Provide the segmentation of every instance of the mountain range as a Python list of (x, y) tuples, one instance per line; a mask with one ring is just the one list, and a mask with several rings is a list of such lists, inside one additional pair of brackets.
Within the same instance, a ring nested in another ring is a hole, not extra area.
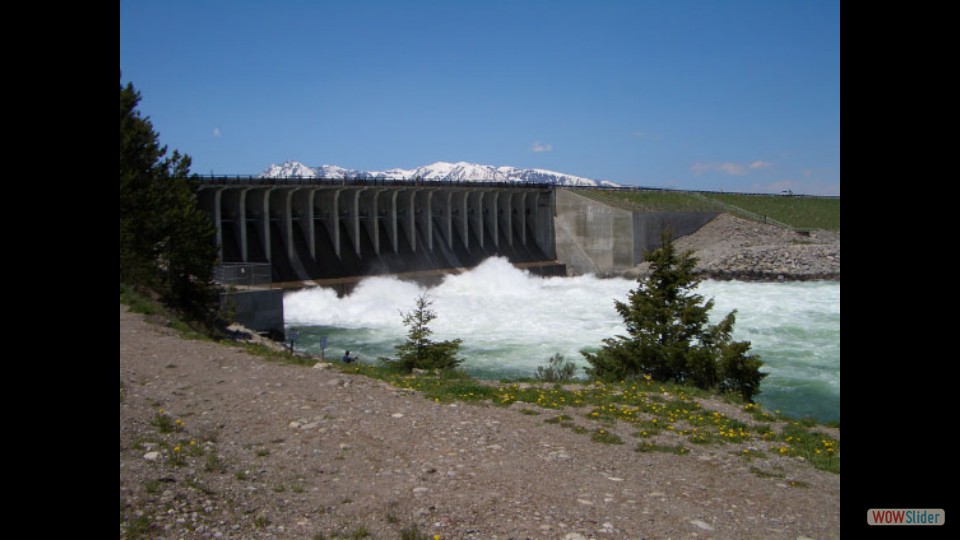
[(396, 168), (383, 171), (368, 171), (349, 169), (333, 165), (322, 165), (318, 167), (310, 167), (296, 161), (287, 161), (279, 165), (273, 164), (258, 176), (265, 178), (385, 179), (394, 180), (419, 178), (426, 181), (456, 181), (460, 182), (479, 181), (510, 182), (533, 182), (572, 186), (602, 186), (619, 187), (614, 182), (602, 181), (541, 169), (524, 169), (507, 166), (492, 166), (461, 162), (455, 163), (439, 162), (411, 169)]

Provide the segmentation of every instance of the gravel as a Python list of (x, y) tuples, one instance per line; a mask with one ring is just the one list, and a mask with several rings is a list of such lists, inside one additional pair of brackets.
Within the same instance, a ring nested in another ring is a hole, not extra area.
[[(769, 453), (759, 460), (743, 460), (736, 445), (695, 445), (687, 455), (637, 451), (629, 425), (603, 426), (621, 436), (626, 444), (600, 444), (572, 430), (544, 422), (560, 413), (518, 403), (506, 409), (488, 404), (436, 403), (410, 391), (332, 368), (318, 369), (272, 362), (230, 346), (189, 340), (120, 307), (120, 537), (163, 538), (454, 538), (496, 539), (685, 538), (834, 538), (840, 533), (840, 475), (818, 470), (796, 458)], [(562, 410), (587, 428), (593, 427), (584, 410)], [(520, 414), (520, 408), (537, 410), (540, 415)]]
[[(677, 239), (674, 244), (680, 252), (691, 250), (699, 260), (695, 270), (706, 277), (717, 279), (760, 280), (789, 280), (840, 279), (840, 233), (835, 231), (814, 230), (806, 232), (799, 232), (783, 229), (774, 225), (758, 223), (728, 214), (722, 214), (693, 234)], [(625, 274), (632, 278), (646, 274), (649, 270), (649, 263), (642, 263)]]

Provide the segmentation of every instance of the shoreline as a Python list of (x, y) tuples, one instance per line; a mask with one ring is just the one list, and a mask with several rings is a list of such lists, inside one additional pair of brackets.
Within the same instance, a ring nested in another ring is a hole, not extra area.
[[(552, 538), (561, 539), (710, 536), (717, 538), (832, 538), (840, 535), (840, 474), (817, 469), (790, 451), (784, 434), (741, 441), (726, 423), (713, 436), (732, 440), (672, 446), (678, 435), (663, 429), (660, 444), (633, 432), (647, 424), (609, 423), (584, 408), (554, 408), (526, 403), (495, 404), (427, 399), (418, 390), (332, 369), (314, 369), (268, 361), (234, 347), (208, 342), (183, 340), (174, 330), (150, 323), (120, 307), (120, 468), (121, 536), (207, 538), (399, 537), (484, 538)], [(721, 413), (753, 425), (756, 421), (746, 407), (716, 404)]]
[(793, 282), (824, 281), (841, 282), (840, 273), (812, 274), (779, 274), (775, 275), (746, 272), (734, 272), (714, 271), (712, 272), (704, 272), (698, 273), (698, 276), (711, 280), (722, 281), (765, 282)]

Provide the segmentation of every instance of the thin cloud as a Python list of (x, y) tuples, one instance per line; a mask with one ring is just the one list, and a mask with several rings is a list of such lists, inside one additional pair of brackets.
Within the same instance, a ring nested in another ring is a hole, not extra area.
[(212, 132), (212, 135), (216, 138), (220, 138), (222, 134), (219, 128), (217, 127), (215, 127)]
[(727, 162), (725, 163), (694, 163), (690, 168), (694, 174), (699, 175), (703, 174), (707, 172), (716, 171), (722, 172), (729, 175), (742, 175), (746, 174), (747, 169), (745, 166), (734, 163)]
[(542, 144), (538, 141), (535, 141), (531, 147), (531, 151), (536, 152), (552, 152), (552, 144), (546, 143), (548, 144)]
[(772, 163), (758, 160), (745, 165), (737, 163), (728, 162), (695, 163), (690, 166), (690, 170), (696, 175), (700, 175), (705, 173), (714, 171), (733, 176), (742, 176), (753, 170), (771, 167)]

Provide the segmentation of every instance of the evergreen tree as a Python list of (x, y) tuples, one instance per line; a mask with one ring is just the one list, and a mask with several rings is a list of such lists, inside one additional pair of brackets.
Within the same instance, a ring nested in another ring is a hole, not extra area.
[(749, 402), (759, 391), (759, 382), (766, 375), (758, 371), (762, 363), (757, 356), (749, 354), (750, 342), (731, 340), (736, 311), (731, 312), (717, 325), (708, 325), (708, 316), (715, 303), (694, 292), (701, 280), (694, 272), (696, 260), (690, 253), (677, 254), (669, 232), (664, 232), (662, 248), (644, 254), (650, 263), (651, 273), (645, 278), (639, 279), (637, 288), (630, 291), (627, 302), (615, 301), (615, 308), (624, 321), (628, 335), (605, 339), (604, 347), (596, 353), (583, 353), (590, 365), (586, 372), (596, 379), (616, 381), (645, 377), (658, 381), (669, 381), (723, 391), (737, 392)]
[(401, 313), (403, 320), (403, 324), (409, 328), (407, 341), (400, 345), (394, 346), (398, 354), (398, 360), (387, 361), (410, 373), (414, 368), (429, 370), (437, 369), (444, 370), (453, 369), (464, 361), (457, 357), (462, 340), (458, 339), (437, 342), (429, 339), (433, 332), (428, 326), (430, 322), (436, 318), (436, 313), (430, 309), (432, 302), (424, 294), (416, 299), (416, 306), (414, 310), (405, 314)]
[(197, 199), (195, 179), (190, 177), (190, 158), (175, 150), (168, 156), (166, 146), (162, 146), (151, 122), (137, 111), (140, 95), (129, 82), (125, 87), (121, 82), (120, 91), (120, 282), (129, 286), (156, 291), (166, 303), (191, 319), (207, 323), (212, 322), (218, 306), (217, 292), (212, 282), (213, 267), (216, 262), (216, 252), (213, 241), (214, 229), (209, 217), (200, 210)]

